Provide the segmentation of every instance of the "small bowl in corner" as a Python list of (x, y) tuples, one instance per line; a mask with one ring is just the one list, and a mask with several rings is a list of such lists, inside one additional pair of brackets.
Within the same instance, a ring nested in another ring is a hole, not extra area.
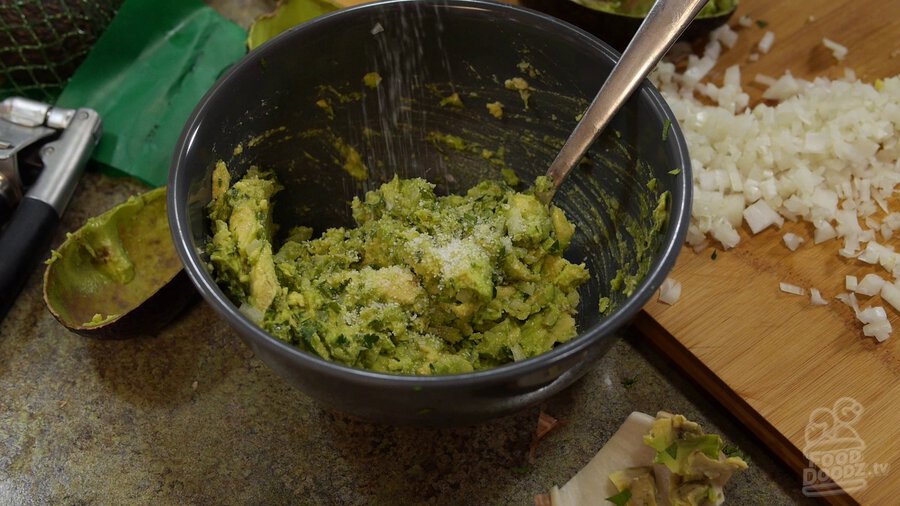
[[(625, 49), (644, 20), (644, 16), (616, 13), (592, 8), (573, 0), (520, 0), (521, 5), (541, 11), (573, 24), (592, 33), (621, 52)], [(734, 1), (732, 6), (729, 10), (722, 12), (715, 12), (711, 15), (700, 14), (688, 27), (680, 37), (679, 41), (690, 41), (704, 36), (724, 24), (732, 17), (738, 6), (738, 2)]]

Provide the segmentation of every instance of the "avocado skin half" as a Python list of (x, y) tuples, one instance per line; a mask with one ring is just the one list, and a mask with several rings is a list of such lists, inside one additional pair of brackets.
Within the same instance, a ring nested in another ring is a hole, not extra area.
[(54, 314), (58, 321), (74, 332), (82, 336), (104, 340), (113, 339), (127, 339), (141, 337), (155, 336), (189, 306), (199, 300), (199, 295), (186, 272), (182, 269), (176, 276), (148, 298), (136, 308), (121, 316), (117, 319), (106, 324), (94, 327), (71, 327)]
[(166, 188), (161, 187), (133, 197), (100, 215), (89, 219), (78, 231), (71, 233), (51, 256), (44, 274), (44, 301), (49, 311), (65, 327), (83, 336), (102, 339), (121, 339), (155, 334), (199, 297), (175, 252), (168, 225), (166, 210)]

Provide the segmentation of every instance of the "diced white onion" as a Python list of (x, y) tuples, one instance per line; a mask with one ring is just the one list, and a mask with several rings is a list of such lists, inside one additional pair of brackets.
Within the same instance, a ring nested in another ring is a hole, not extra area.
[(758, 47), (761, 53), (765, 54), (769, 52), (774, 42), (775, 38), (775, 34), (771, 31), (767, 31), (759, 42)]
[(859, 306), (856, 298), (854, 292), (844, 293), (838, 294), (835, 298), (849, 306), (853, 309), (855, 314), (859, 315)]
[(865, 276), (858, 284), (854, 291), (862, 295), (871, 296), (879, 294), (885, 282), (885, 280), (876, 274), (870, 273)]
[(886, 246), (874, 241), (869, 241), (864, 250), (858, 257), (861, 261), (871, 264), (878, 264), (888, 271), (893, 271), (897, 265), (900, 257), (891, 246)]
[(737, 245), (740, 241), (740, 237), (737, 231), (730, 223), (725, 222), (721, 222), (714, 225), (713, 226), (710, 231), (713, 238), (719, 241), (725, 249), (729, 249)]
[(848, 53), (848, 48), (831, 40), (827, 38), (823, 38), (822, 41), (823, 45), (832, 51), (834, 58), (839, 61), (844, 59)]
[(814, 237), (814, 243), (817, 244), (836, 238), (837, 234), (833, 226), (828, 221), (820, 221), (815, 224)]
[(864, 324), (863, 329), (864, 336), (875, 337), (880, 343), (890, 337), (892, 329), (884, 308), (879, 306), (864, 309), (857, 314), (857, 318)]
[(880, 294), (882, 300), (886, 302), (893, 307), (896, 311), (900, 312), (900, 287), (896, 282), (892, 283), (886, 282), (882, 287)]
[(513, 356), (514, 361), (519, 361), (524, 360), (527, 356), (519, 343), (514, 343), (509, 346), (510, 351)]
[(384, 30), (383, 26), (379, 23), (381, 22), (376, 22), (376, 23), (370, 31), (371, 35), (376, 35), (383, 32)]
[(820, 291), (816, 288), (812, 287), (814, 288), (810, 288), (810, 300), (811, 304), (819, 306), (827, 305), (828, 303), (821, 295)]
[(711, 32), (710, 37), (722, 43), (726, 48), (733, 48), (738, 39), (738, 35), (728, 24), (724, 24)]
[(878, 262), (880, 254), (880, 245), (874, 241), (871, 241), (867, 243), (866, 247), (861, 254), (857, 257), (859, 260), (869, 264), (875, 264)]
[(788, 233), (784, 234), (783, 239), (786, 246), (792, 251), (796, 251), (800, 245), (804, 242), (803, 238), (793, 233)]
[(756, 74), (753, 79), (754, 81), (767, 87), (774, 86), (779, 81), (772, 76), (768, 76), (764, 74)]
[(779, 286), (780, 286), (781, 291), (792, 294), (797, 295), (804, 295), (805, 291), (802, 287), (792, 284), (784, 282), (780, 282)]
[(660, 286), (658, 301), (666, 304), (671, 305), (678, 301), (681, 295), (682, 287), (681, 283), (672, 278), (667, 277)]
[(875, 322), (863, 325), (863, 332), (865, 336), (875, 337), (878, 342), (882, 342), (888, 339), (891, 335), (892, 329), (890, 322), (886, 319)]
[(767, 204), (765, 200), (761, 199), (749, 206), (743, 212), (743, 216), (752, 233), (755, 234), (772, 225), (782, 226), (784, 222), (784, 218), (777, 213)]
[[(758, 75), (752, 80), (764, 86), (763, 102), (750, 106), (748, 96), (741, 87), (741, 68), (733, 66), (720, 72), (712, 72), (722, 52), (737, 46), (737, 36), (752, 32), (723, 27), (713, 33), (699, 55), (673, 50), (651, 75), (677, 119), (690, 150), (695, 198), (686, 242), (696, 251), (703, 251), (717, 241), (724, 248), (736, 247), (741, 239), (738, 230), (744, 222), (753, 235), (774, 224), (780, 227), (785, 219), (805, 222), (814, 228), (808, 239), (817, 244), (838, 238), (840, 255), (884, 268), (892, 277), (882, 276), (881, 291), (886, 304), (900, 303), (900, 285), (883, 279), (900, 279), (900, 254), (885, 244), (900, 232), (900, 212), (892, 212), (888, 204), (900, 187), (900, 141), (896, 133), (900, 118), (900, 75), (869, 83), (861, 82), (851, 68), (845, 70), (841, 78), (800, 79), (785, 71), (781, 76)], [(767, 31), (746, 59), (753, 61), (773, 47), (776, 35)], [(839, 59), (845, 57), (847, 48), (827, 38), (821, 42)], [(854, 291), (837, 297), (859, 312)], [(862, 287), (866, 294), (878, 287), (878, 279), (870, 278)], [(753, 24), (750, 17), (742, 17), (736, 24), (742, 28)], [(786, 247), (798, 246), (793, 236), (783, 235)]]
[(845, 275), (845, 287), (847, 290), (854, 291), (857, 289), (858, 283), (858, 278), (853, 275)]
[(239, 308), (240, 312), (251, 321), (256, 324), (258, 324), (263, 320), (264, 314), (260, 310), (253, 306), (247, 303), (242, 303)]

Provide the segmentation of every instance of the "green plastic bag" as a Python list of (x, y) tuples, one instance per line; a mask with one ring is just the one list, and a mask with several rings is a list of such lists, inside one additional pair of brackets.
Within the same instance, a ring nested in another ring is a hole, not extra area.
[(89, 107), (98, 111), (103, 122), (104, 134), (93, 155), (93, 160), (109, 173), (131, 175), (153, 186), (166, 184), (175, 145), (184, 125), (197, 103), (222, 73), (245, 54), (246, 31), (197, 0), (127, 0), (65, 88), (56, 105), (64, 107)]

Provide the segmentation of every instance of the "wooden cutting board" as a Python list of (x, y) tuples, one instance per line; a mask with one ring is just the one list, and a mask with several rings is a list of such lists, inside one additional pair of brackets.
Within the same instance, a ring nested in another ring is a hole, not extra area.
[[(825, 307), (812, 306), (807, 298), (780, 292), (781, 280), (805, 287), (817, 287), (828, 299), (843, 291), (844, 275), (874, 272), (858, 262), (838, 257), (836, 241), (813, 247), (811, 239), (795, 252), (788, 251), (781, 238), (788, 230), (810, 239), (811, 227), (790, 222), (781, 230), (769, 230), (751, 238), (744, 231), (738, 248), (713, 255), (713, 248), (697, 252), (685, 247), (671, 276), (683, 284), (682, 298), (672, 307), (652, 301), (636, 320), (637, 327), (748, 426), (798, 473), (797, 487), (818, 483), (815, 467), (832, 468), (833, 460), (849, 459), (846, 476), (832, 476), (839, 487), (805, 489), (817, 496), (828, 490), (827, 501), (840, 504), (900, 505), (900, 314), (887, 307), (896, 335), (883, 344), (864, 337), (851, 309), (834, 299)], [(900, 0), (828, 0), (743, 0), (731, 22), (733, 27), (740, 16), (749, 15), (755, 24), (741, 30), (738, 44), (723, 54), (710, 79), (719, 84), (725, 68), (736, 63), (741, 64), (744, 87), (757, 102), (764, 88), (752, 82), (757, 73), (777, 77), (786, 71), (803, 78), (843, 76), (845, 66), (853, 69), (864, 82), (900, 74)], [(846, 422), (836, 438), (816, 439), (817, 424), (837, 414)], [(772, 50), (753, 62), (748, 58), (767, 30), (776, 34)], [(824, 36), (850, 48), (847, 58), (839, 65), (822, 42)], [(809, 441), (818, 443), (812, 463), (803, 455)], [(836, 414), (835, 404), (841, 402), (854, 409)], [(364, 3), (358, 0), (340, 0), (345, 5)], [(900, 238), (890, 241), (900, 250)]]
[[(705, 386), (799, 474), (797, 484), (816, 496), (829, 488), (813, 488), (815, 467), (832, 468), (834, 459), (848, 458), (854, 462), (832, 477), (844, 490), (825, 497), (833, 503), (900, 504), (900, 316), (887, 306), (895, 336), (881, 344), (864, 336), (852, 310), (832, 297), (844, 290), (844, 275), (877, 272), (863, 263), (839, 257), (836, 241), (813, 246), (810, 226), (790, 223), (781, 230), (770, 230), (748, 239), (746, 232), (737, 249), (713, 255), (713, 249), (695, 252), (685, 247), (671, 276), (683, 284), (683, 296), (673, 307), (651, 301), (636, 323), (646, 336)], [(763, 90), (750, 82), (758, 72), (776, 77), (789, 70), (796, 77), (841, 76), (845, 66), (853, 69), (864, 82), (900, 74), (900, 2), (893, 0), (854, 2), (847, 0), (813, 1), (746, 0), (737, 13), (768, 22), (764, 29), (755, 25), (742, 31), (738, 45), (722, 56), (717, 71), (740, 62), (744, 84), (756, 99)], [(818, 422), (830, 423), (838, 401), (855, 408), (854, 416), (846, 415), (842, 439), (817, 438)], [(782, 293), (778, 287), (781, 280), (805, 287), (816, 287), (832, 301), (825, 307), (811, 306), (808, 298)], [(771, 52), (752, 63), (746, 59), (764, 33), (770, 29), (776, 36)], [(821, 42), (825, 36), (849, 48), (849, 54), (840, 66)], [(788, 251), (781, 239), (790, 230), (808, 239), (797, 252)], [(884, 304), (877, 298), (859, 297), (863, 306)], [(812, 462), (803, 455), (805, 450), (814, 455)], [(889, 243), (900, 247), (897, 237)]]

